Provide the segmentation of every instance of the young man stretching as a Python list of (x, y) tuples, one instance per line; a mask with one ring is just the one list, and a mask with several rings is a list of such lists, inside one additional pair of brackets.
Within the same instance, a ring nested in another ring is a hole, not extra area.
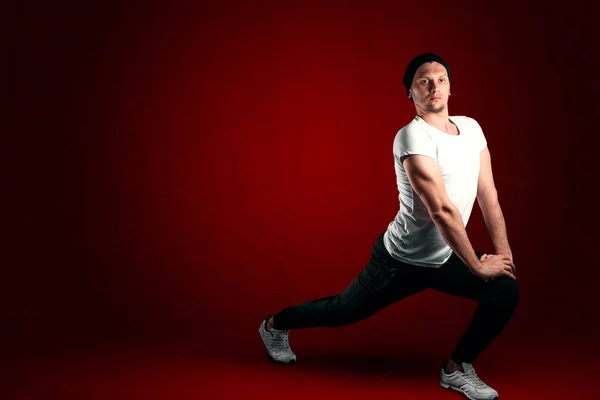
[[(471, 364), (500, 333), (511, 317), (519, 299), (519, 291), (505, 224), (493, 178), (490, 155), (482, 129), (474, 119), (463, 116), (449, 116), (448, 105), (451, 85), (450, 70), (446, 62), (436, 54), (426, 53), (415, 57), (406, 68), (403, 80), (408, 95), (416, 109), (416, 117), (398, 132), (392, 145), (401, 207), (395, 218), (373, 244), (371, 259), (358, 277), (340, 294), (292, 306), (266, 318), (258, 328), (270, 357), (279, 363), (295, 363), (296, 357), (288, 343), (289, 330), (313, 327), (334, 327), (347, 325), (365, 319), (392, 303), (429, 288), (453, 295), (469, 298), (478, 301), (478, 307), (471, 322), (440, 372), (440, 386), (460, 391), (471, 399), (498, 399), (498, 393), (480, 380)], [(476, 197), (495, 249), (495, 254), (480, 254), (473, 249), (465, 229)]]

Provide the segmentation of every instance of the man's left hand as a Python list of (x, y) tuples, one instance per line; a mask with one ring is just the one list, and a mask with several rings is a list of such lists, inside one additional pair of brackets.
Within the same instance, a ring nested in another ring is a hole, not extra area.
[(501, 252), (497, 254), (500, 255), (502, 255), (508, 257), (510, 260), (512, 268), (512, 271), (513, 275), (516, 275), (516, 267), (514, 263), (512, 253), (508, 252)]
[[(507, 257), (510, 259), (510, 263), (512, 268), (512, 272), (516, 277), (516, 267), (514, 263), (512, 253), (506, 252), (501, 252), (496, 254), (497, 255), (502, 255)], [(482, 261), (489, 256), (487, 255), (489, 254), (484, 254), (480, 259), (480, 261)]]

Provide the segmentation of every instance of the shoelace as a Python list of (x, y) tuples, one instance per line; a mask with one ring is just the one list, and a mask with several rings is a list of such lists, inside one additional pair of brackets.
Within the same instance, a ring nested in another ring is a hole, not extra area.
[(289, 349), (288, 340), (288, 335), (287, 333), (283, 333), (279, 334), (272, 333), (273, 340), (274, 346), (278, 351), (285, 351)]
[(469, 372), (464, 374), (464, 379), (468, 382), (474, 386), (480, 388), (484, 388), (488, 386), (477, 376), (477, 375), (474, 369), (472, 367)]

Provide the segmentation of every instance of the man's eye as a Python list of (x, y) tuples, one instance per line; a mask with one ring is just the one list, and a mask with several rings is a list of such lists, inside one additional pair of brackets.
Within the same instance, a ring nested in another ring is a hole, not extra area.
[(443, 82), (446, 80), (444, 78), (440, 78), (439, 81), (439, 82)]
[(428, 80), (426, 79), (424, 79), (422, 80), (421, 81), (422, 84), (427, 84), (428, 82)]

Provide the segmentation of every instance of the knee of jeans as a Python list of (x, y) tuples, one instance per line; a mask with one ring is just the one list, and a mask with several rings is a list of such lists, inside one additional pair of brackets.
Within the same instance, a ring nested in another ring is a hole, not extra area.
[(355, 323), (365, 318), (359, 313), (352, 313), (347, 310), (343, 310), (333, 315), (330, 319), (330, 326), (337, 327), (341, 327)]
[(326, 325), (332, 326), (336, 326), (339, 319), (339, 316), (342, 310), (341, 299), (339, 295), (329, 300), (325, 308), (323, 317), (326, 321)]
[(340, 296), (337, 296), (331, 300), (328, 304), (326, 308), (326, 325), (334, 327), (339, 327), (351, 324), (361, 319), (359, 316), (358, 310), (354, 310), (349, 307), (343, 307)]
[(507, 278), (503, 278), (494, 280), (494, 289), (491, 297), (495, 299), (501, 300), (503, 302), (516, 305), (518, 303), (520, 295), (520, 291), (519, 286), (517, 281), (511, 278), (505, 277)]

